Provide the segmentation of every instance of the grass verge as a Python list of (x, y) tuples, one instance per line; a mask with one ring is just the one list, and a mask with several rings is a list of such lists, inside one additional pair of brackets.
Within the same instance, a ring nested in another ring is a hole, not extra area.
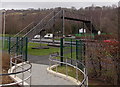
[[(32, 49), (32, 47), (40, 47), (40, 43), (35, 43), (29, 42), (28, 45), (28, 55), (33, 55), (40, 56), (45, 55), (49, 55), (53, 53), (61, 51), (60, 50), (60, 49), (56, 47), (49, 47), (49, 49)], [(6, 51), (8, 50), (8, 41), (6, 39), (4, 42), (4, 46), (3, 50)], [(47, 44), (41, 44), (41, 46), (47, 46)], [(0, 48), (1, 51), (3, 49), (1, 48)], [(12, 42), (11, 45), (13, 44)], [(1, 41), (1, 40), (0, 39), (0, 41)], [(1, 44), (0, 43), (0, 45), (1, 45)]]
[[(31, 41), (28, 45), (28, 54), (31, 55), (37, 55), (41, 56), (42, 55), (49, 55), (56, 52), (59, 52), (59, 48), (55, 47), (49, 47), (49, 49), (32, 49), (32, 47), (38, 47), (41, 45), (39, 43), (31, 43)], [(43, 46), (47, 46), (47, 44), (41, 44), (42, 47)]]
[[(70, 66), (67, 66), (68, 76), (70, 76), (74, 78), (76, 78), (76, 69)], [(57, 70), (58, 72), (66, 75), (66, 66), (64, 65), (62, 66), (58, 66)], [(79, 70), (78, 73), (78, 80), (81, 81), (82, 81), (84, 76), (83, 75)], [(56, 68), (53, 68), (53, 71), (56, 71)]]

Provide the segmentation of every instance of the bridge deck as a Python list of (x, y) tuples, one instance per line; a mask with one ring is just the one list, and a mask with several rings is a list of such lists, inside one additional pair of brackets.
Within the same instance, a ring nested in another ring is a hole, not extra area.
[[(90, 21), (79, 19), (68, 17), (64, 17), (64, 19), (76, 21), (80, 21), (86, 23), (90, 23), (92, 21)], [(61, 18), (63, 18), (62, 16)]]

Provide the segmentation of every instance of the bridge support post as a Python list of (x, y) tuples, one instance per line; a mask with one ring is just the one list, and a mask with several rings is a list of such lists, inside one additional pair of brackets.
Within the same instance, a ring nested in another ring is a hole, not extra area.
[(23, 38), (22, 36), (20, 43), (20, 53), (22, 56), (23, 52)]
[[(63, 62), (63, 38), (61, 38), (60, 41), (60, 61)], [(61, 67), (63, 65), (61, 62)]]
[(28, 38), (26, 36), (25, 40), (25, 44), (26, 42), (25, 47), (25, 61), (27, 61), (27, 57), (28, 49)]
[(78, 60), (78, 41), (76, 39), (76, 60)]
[(83, 24), (83, 35), (85, 33), (84, 30), (84, 21)]
[(11, 43), (11, 37), (8, 37), (8, 52), (10, 55), (10, 51)]
[(62, 13), (63, 14), (62, 25), (63, 31), (62, 29), (63, 36), (64, 38), (65, 32), (65, 26), (64, 28), (65, 24), (64, 18), (65, 20), (64, 15), (64, 9)]
[(119, 41), (118, 48), (118, 56), (117, 60), (118, 58), (117, 63), (118, 63), (117, 66), (117, 72), (118, 76), (117, 85), (120, 85), (120, 73), (119, 75), (120, 71), (120, 24), (119, 26), (120, 20), (120, 0), (118, 3), (119, 8), (118, 6), (118, 43)]
[(54, 22), (52, 31), (53, 37), (52, 36), (53, 41), (53, 45), (55, 42), (54, 38), (55, 40), (55, 10), (54, 12), (53, 15), (54, 13), (53, 24)]
[(17, 36), (16, 38), (16, 55), (18, 55), (18, 45), (19, 43), (18, 42), (19, 38)]
[(73, 57), (72, 52), (73, 51), (72, 48), (73, 50), (72, 43), (72, 38), (71, 41), (71, 65), (72, 63), (72, 55)]

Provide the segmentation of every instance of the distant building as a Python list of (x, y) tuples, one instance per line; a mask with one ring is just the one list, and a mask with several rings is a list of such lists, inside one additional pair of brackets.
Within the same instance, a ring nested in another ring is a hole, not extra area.
[(79, 33), (82, 33), (80, 34), (85, 33), (86, 33), (86, 29), (81, 28), (80, 30), (79, 28)]
[(101, 35), (101, 31), (98, 31), (98, 35)]

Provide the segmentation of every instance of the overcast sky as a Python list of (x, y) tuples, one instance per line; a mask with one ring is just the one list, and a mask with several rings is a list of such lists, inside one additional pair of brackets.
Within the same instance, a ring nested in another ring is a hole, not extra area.
[(102, 2), (118, 2), (120, 0), (0, 0), (2, 2), (99, 2), (97, 1)]
[(114, 4), (118, 5), (118, 1), (120, 0), (100, 0), (98, 3), (98, 0), (28, 0), (30, 1), (26, 0), (0, 0), (0, 8), (3, 9), (21, 9), (36, 8), (34, 9), (41, 8), (49, 8), (62, 7), (71, 8), (73, 6), (77, 8), (78, 9), (82, 7), (87, 7), (92, 5), (93, 4), (96, 6), (112, 6), (112, 4)]

